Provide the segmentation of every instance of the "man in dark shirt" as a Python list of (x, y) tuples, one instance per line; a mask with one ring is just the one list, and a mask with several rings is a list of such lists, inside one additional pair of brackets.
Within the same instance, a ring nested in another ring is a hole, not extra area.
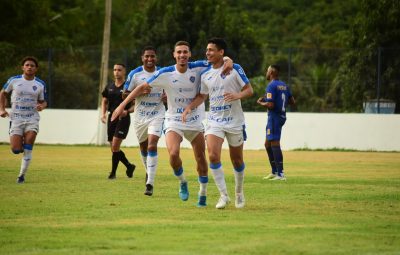
[[(111, 116), (113, 112), (123, 100), (122, 97), (126, 74), (126, 67), (122, 64), (115, 64), (113, 70), (114, 82), (105, 87), (102, 93), (103, 98), (101, 106), (102, 112), (101, 119), (103, 123), (108, 123), (107, 127), (108, 141), (110, 142), (112, 154), (112, 169), (109, 175), (109, 179), (116, 179), (116, 171), (120, 160), (126, 167), (126, 175), (131, 179), (136, 166), (130, 163), (127, 159), (124, 153), (120, 148), (121, 143), (126, 137), (128, 133), (130, 124), (130, 119), (131, 105), (128, 105), (118, 119), (111, 121)], [(107, 122), (107, 109), (109, 113)]]

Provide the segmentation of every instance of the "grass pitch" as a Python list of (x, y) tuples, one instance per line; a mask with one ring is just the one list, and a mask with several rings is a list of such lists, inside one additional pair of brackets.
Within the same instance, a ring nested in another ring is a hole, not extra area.
[[(126, 177), (124, 168), (121, 163), (115, 181), (108, 181), (111, 154), (108, 147), (74, 146), (54, 146), (38, 145), (34, 147), (32, 163), (26, 177), (26, 184), (20, 185), (15, 183), (19, 170), (21, 155), (16, 156), (11, 153), (8, 145), (2, 144), (0, 150), (0, 254), (215, 254), (400, 254), (400, 153), (291, 151), (284, 152), (286, 182), (274, 182), (262, 180), (269, 166), (265, 151), (245, 151), (246, 172), (245, 183), (246, 208), (236, 209), (233, 202), (224, 210), (215, 209), (218, 193), (211, 175), (208, 190), (208, 207), (196, 208), (198, 186), (192, 150), (182, 149), (185, 173), (189, 181), (190, 199), (183, 203), (178, 197), (178, 183), (169, 166), (166, 149), (159, 149), (159, 163), (153, 197), (143, 196), (145, 172), (140, 160), (138, 148), (123, 148), (127, 157), (137, 165), (133, 180)], [(223, 151), (223, 164), (230, 196), (234, 199), (234, 180), (228, 152)]]

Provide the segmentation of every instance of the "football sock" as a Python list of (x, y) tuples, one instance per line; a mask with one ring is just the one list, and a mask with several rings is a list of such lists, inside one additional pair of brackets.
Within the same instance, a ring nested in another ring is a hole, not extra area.
[(147, 170), (148, 178), (146, 184), (149, 184), (154, 185), (154, 181), (157, 167), (158, 161), (158, 156), (157, 151), (150, 151), (148, 152), (147, 163)]
[(277, 172), (277, 171), (274, 158), (273, 152), (271, 146), (268, 146), (266, 150), (268, 155), (269, 161), (271, 166), (272, 174), (276, 174)]
[(273, 153), (275, 161), (276, 168), (279, 176), (283, 176), (283, 156), (282, 151), (280, 146), (271, 146)]
[(119, 152), (113, 152), (112, 155), (112, 168), (111, 172), (115, 174), (119, 163), (119, 161), (120, 156)]
[(181, 166), (180, 168), (176, 170), (174, 168), (174, 173), (177, 178), (181, 181), (181, 183), (187, 182), (184, 175), (183, 167)]
[(21, 165), (20, 172), (19, 176), (24, 175), (27, 171), (31, 161), (32, 157), (32, 153), (33, 145), (28, 144), (24, 144), (23, 146), (24, 150), (24, 153), (21, 161)]
[(119, 152), (120, 157), (119, 155), (119, 159), (127, 168), (130, 164), (130, 163), (126, 157), (123, 151), (121, 149)]
[(199, 176), (198, 179), (200, 186), (199, 194), (197, 195), (202, 196), (206, 196), (207, 194), (207, 188), (208, 180), (208, 176)]
[(244, 174), (245, 164), (245, 163), (244, 162), (241, 166), (237, 167), (234, 168), (235, 184), (235, 192), (238, 193), (243, 193)]
[(225, 183), (224, 173), (222, 168), (222, 164), (220, 162), (218, 163), (210, 163), (210, 167), (212, 171), (213, 177), (217, 187), (221, 195), (223, 195), (228, 196), (227, 192), (226, 181)]
[(147, 151), (141, 151), (141, 156), (142, 162), (146, 170), (147, 173), (147, 158), (148, 154)]

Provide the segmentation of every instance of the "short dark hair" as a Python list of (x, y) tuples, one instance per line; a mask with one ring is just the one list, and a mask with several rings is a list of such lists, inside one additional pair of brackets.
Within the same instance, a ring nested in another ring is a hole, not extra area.
[(208, 44), (215, 44), (218, 50), (224, 49), (222, 50), (226, 51), (227, 49), (227, 44), (225, 40), (222, 38), (214, 37), (208, 40)]
[(272, 64), (271, 67), (272, 68), (276, 70), (278, 74), (280, 71), (280, 66), (276, 64)]
[(25, 56), (21, 62), (22, 67), (24, 65), (26, 61), (31, 61), (35, 63), (36, 67), (39, 67), (38, 61), (37, 58), (36, 58), (32, 56), (26, 56), (26, 58)]
[(154, 51), (157, 55), (157, 53), (156, 48), (150, 45), (149, 46), (145, 46), (142, 51), (142, 57), (144, 55), (145, 51), (150, 50)]
[(117, 65), (121, 66), (126, 69), (126, 68), (125, 64), (120, 63), (116, 63), (113, 65)]
[(190, 50), (190, 46), (189, 42), (185, 41), (180, 41), (176, 42), (176, 43), (174, 47), (174, 49), (178, 46), (182, 46), (183, 45), (189, 47), (189, 51)]

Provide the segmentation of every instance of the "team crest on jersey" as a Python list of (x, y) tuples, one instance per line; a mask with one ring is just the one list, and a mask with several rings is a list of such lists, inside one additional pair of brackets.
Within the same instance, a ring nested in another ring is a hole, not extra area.
[(272, 99), (272, 93), (267, 93), (267, 99)]
[(35, 92), (37, 90), (37, 86), (33, 86), (32, 88)]
[(190, 80), (193, 84), (195, 82), (195, 78), (196, 77), (192, 76), (191, 75)]

